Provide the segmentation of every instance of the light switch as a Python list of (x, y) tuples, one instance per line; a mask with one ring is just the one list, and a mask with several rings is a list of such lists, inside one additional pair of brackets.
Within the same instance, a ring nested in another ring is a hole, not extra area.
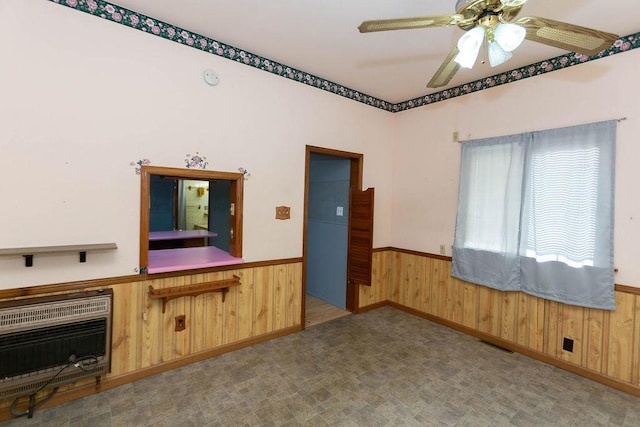
[(291, 219), (290, 218), (290, 207), (284, 206), (277, 206), (276, 209), (276, 219), (283, 220)]
[(343, 211), (343, 207), (342, 206), (338, 206), (336, 209), (336, 215), (338, 216), (342, 216), (344, 215)]

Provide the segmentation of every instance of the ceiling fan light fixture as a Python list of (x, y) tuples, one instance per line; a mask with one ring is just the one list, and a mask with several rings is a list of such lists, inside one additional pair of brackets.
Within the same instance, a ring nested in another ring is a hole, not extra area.
[(511, 52), (521, 45), (525, 38), (526, 34), (526, 29), (523, 27), (516, 24), (506, 23), (499, 23), (493, 31), (493, 35), (496, 41), (504, 51)]
[(503, 5), (506, 6), (511, 7), (515, 7), (520, 6), (526, 2), (528, 0), (500, 0)]
[(475, 63), (477, 58), (485, 36), (485, 31), (483, 27), (477, 26), (463, 34), (458, 41), (458, 47), (459, 53), (454, 59), (461, 67), (471, 69)]
[(489, 42), (488, 49), (488, 57), (491, 68), (502, 64), (508, 60), (513, 56), (511, 52), (504, 50), (496, 40)]
[(461, 36), (457, 44), (460, 52), (470, 52), (479, 50), (479, 49), (483, 42), (485, 34), (484, 28), (480, 26), (476, 26)]
[(479, 53), (479, 49), (475, 50), (460, 51), (453, 60), (463, 68), (472, 69), (477, 59)]
[(466, 32), (448, 54), (427, 85), (431, 88), (441, 87), (448, 84), (461, 67), (468, 68), (473, 67), (486, 40), (488, 53), (483, 52), (483, 60), (486, 55), (492, 67), (502, 64), (512, 56), (511, 52), (520, 46), (524, 39), (587, 56), (596, 55), (620, 40), (620, 36), (590, 28), (546, 18), (531, 16), (514, 19), (520, 12), (527, 0), (456, 0), (455, 14), (426, 16), (365, 21), (359, 26), (360, 32), (366, 32), (407, 29), (457, 26)]

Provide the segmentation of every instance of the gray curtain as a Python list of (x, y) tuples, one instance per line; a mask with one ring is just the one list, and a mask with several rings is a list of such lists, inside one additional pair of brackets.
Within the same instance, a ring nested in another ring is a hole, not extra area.
[(613, 227), (616, 121), (609, 121), (579, 126), (464, 142), (462, 146), (459, 201), (453, 252), (452, 275), (463, 280), (502, 290), (517, 290), (540, 297), (569, 304), (611, 310), (615, 309), (613, 269)]

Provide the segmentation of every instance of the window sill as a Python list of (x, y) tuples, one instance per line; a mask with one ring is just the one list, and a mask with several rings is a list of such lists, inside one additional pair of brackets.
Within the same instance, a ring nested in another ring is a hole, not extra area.
[(244, 263), (244, 259), (233, 257), (228, 253), (214, 246), (205, 246), (200, 247), (154, 250), (149, 251), (147, 272), (150, 274), (189, 270), (222, 266)]

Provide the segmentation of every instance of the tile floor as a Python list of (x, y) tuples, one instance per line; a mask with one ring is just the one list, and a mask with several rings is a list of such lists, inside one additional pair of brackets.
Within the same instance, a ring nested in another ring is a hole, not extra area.
[(36, 412), (33, 419), (23, 418), (7, 422), (5, 426), (281, 426), (612, 426), (640, 426), (640, 399), (515, 353), (509, 353), (480, 342), (476, 339), (389, 307), (384, 307), (364, 314), (342, 317), (297, 333), (177, 369), (92, 396)]

